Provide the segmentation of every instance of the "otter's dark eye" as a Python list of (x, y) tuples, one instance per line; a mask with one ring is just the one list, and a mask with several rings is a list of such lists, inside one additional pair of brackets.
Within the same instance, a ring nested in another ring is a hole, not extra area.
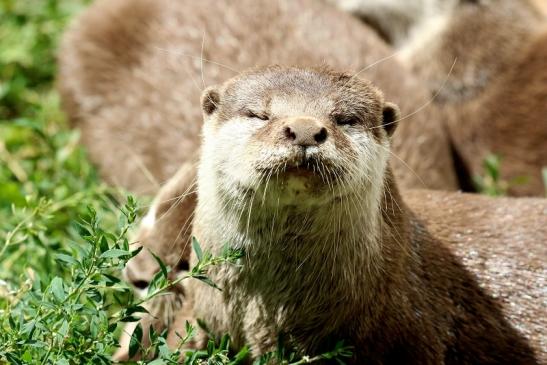
[(177, 264), (176, 269), (178, 271), (188, 271), (189, 269), (189, 265), (188, 261), (184, 260), (182, 260)]
[(359, 120), (356, 118), (352, 116), (343, 115), (339, 115), (334, 117), (336, 124), (341, 126), (344, 125), (353, 125), (358, 124)]
[(149, 286), (149, 282), (148, 282), (144, 280), (137, 280), (132, 282), (132, 285), (139, 289), (143, 290), (145, 289)]
[(249, 110), (247, 110), (246, 112), (245, 110), (245, 115), (249, 118), (254, 118), (259, 119), (265, 121), (269, 120), (269, 116), (265, 114), (259, 114)]

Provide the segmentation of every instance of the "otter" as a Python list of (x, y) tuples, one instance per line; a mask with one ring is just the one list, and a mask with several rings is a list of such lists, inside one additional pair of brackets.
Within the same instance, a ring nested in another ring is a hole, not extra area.
[[(502, 306), (504, 316), (523, 333), (534, 348), (541, 363), (547, 363), (547, 337), (544, 330), (547, 326), (543, 307), (547, 299), (543, 290), (547, 267), (544, 259), (547, 255), (544, 242), (547, 235), (547, 200), (535, 198), (494, 198), (477, 195), (412, 189), (404, 191), (403, 199), (416, 216), (426, 224), (430, 232), (447, 244), (449, 248), (475, 276), (480, 287), (493, 296)], [(129, 261), (124, 275), (138, 293), (145, 290), (160, 267), (150, 251), (158, 256), (179, 275), (183, 275), (189, 266), (190, 222), (185, 219), (195, 209), (195, 198), (190, 195), (195, 183), (183, 173), (175, 175), (159, 193), (142, 223), (136, 236), (136, 243), (148, 248)], [(178, 345), (176, 333), (184, 329), (185, 320), (193, 321), (189, 299), (180, 285), (167, 295), (146, 305), (150, 313), (142, 319), (142, 327), (145, 333), (153, 322), (158, 330), (169, 328), (168, 342), (173, 348)], [(122, 345), (115, 359), (128, 360), (128, 342), (135, 325), (129, 324), (123, 333)], [(172, 301), (170, 305), (164, 304), (166, 300)]]
[(349, 15), (314, 0), (292, 0), (270, 1), (245, 0), (234, 2), (207, 0), (200, 1), (138, 0), (100, 0), (94, 2), (68, 30), (60, 46), (58, 83), (63, 106), (72, 124), (81, 130), (82, 141), (103, 176), (109, 183), (119, 185), (136, 193), (154, 193), (199, 146), (200, 119), (199, 96), (205, 85), (218, 84), (248, 67), (274, 63), (306, 66), (326, 64), (336, 68), (351, 70), (371, 80), (388, 92), (401, 108), (404, 119), (393, 142), (393, 160), (394, 172), (402, 186), (454, 190), (458, 187), (447, 134), (436, 111), (428, 103), (430, 96), (426, 88), (392, 57), (393, 51), (368, 27)]
[(471, 178), (482, 173), (484, 159), (489, 153), (499, 154), (503, 161), (500, 173), (503, 180), (511, 181), (524, 177), (528, 179), (526, 184), (510, 186), (509, 193), (513, 195), (545, 195), (540, 171), (547, 165), (547, 130), (544, 116), (547, 69), (544, 54), (545, 44), (545, 16), (537, 9), (541, 2), (506, 0), (495, 1), (487, 0), (472, 1), (466, 0), (404, 1), (330, 0), (340, 7), (356, 14), (372, 25), (393, 45), (400, 51), (399, 58), (436, 94), (435, 104), (444, 109), (444, 121), (450, 135), (459, 169), (460, 180), (472, 190)]
[[(388, 163), (390, 139), (395, 129), (399, 113), (395, 105), (385, 101), (382, 92), (369, 82), (353, 76), (324, 69), (272, 66), (244, 72), (221, 85), (206, 89), (201, 99), (204, 118), (202, 149), (197, 181), (198, 200), (193, 223), (193, 233), (205, 250), (218, 254), (226, 243), (245, 252), (242, 266), (213, 267), (208, 276), (224, 290), (219, 291), (195, 280), (186, 286), (195, 317), (204, 319), (213, 334), (231, 333), (234, 347), (250, 344), (253, 356), (275, 349), (278, 334), (283, 333), (292, 347), (306, 354), (314, 354), (327, 349), (339, 338), (354, 346), (352, 363), (407, 364), (536, 363), (533, 351), (522, 336), (504, 318), (500, 305), (484, 291), (442, 240), (430, 232), (427, 225), (404, 203)], [(190, 264), (196, 264), (197, 257), (191, 254)]]
[(503, 307), (505, 317), (522, 332), (534, 348), (541, 363), (547, 363), (547, 320), (544, 315), (547, 296), (545, 289), (547, 274), (547, 247), (545, 243), (547, 236), (547, 200), (539, 198), (494, 198), (477, 195), (419, 190), (408, 190), (404, 192), (404, 201), (425, 224), (431, 234), (445, 242), (454, 254), (462, 259), (463, 264), (476, 276), (480, 286), (486, 289)]

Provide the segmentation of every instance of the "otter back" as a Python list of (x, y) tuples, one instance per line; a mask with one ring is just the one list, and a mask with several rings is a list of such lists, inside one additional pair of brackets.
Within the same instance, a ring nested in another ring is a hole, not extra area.
[[(400, 106), (403, 116), (412, 113), (428, 102), (429, 94), (399, 63), (391, 59), (375, 63), (392, 55), (393, 51), (375, 36), (374, 32), (350, 16), (312, 0), (253, 1), (247, 0), (232, 2), (209, 0), (198, 1), (138, 0), (102, 0), (94, 3), (67, 33), (59, 53), (60, 65), (59, 83), (63, 104), (71, 119), (82, 131), (82, 139), (106, 180), (138, 192), (154, 191), (197, 149), (200, 126), (199, 93), (207, 85), (219, 83), (246, 67), (276, 63), (287, 65), (319, 65), (325, 63), (337, 68), (358, 71), (368, 66), (360, 75), (368, 78), (387, 91)], [(447, 137), (431, 108), (421, 108), (419, 112), (405, 118), (394, 141), (393, 162), (396, 174), (402, 185), (435, 188), (454, 189), (456, 185)]]

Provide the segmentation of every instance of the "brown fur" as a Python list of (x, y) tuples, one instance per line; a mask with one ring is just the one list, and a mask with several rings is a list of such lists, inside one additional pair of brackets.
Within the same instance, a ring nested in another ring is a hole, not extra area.
[[(169, 276), (172, 281), (179, 275), (183, 275), (188, 270), (190, 251), (190, 240), (192, 228), (192, 219), (196, 203), (195, 182), (195, 175), (196, 169), (192, 158), (189, 162), (184, 164), (177, 172), (160, 190), (152, 203), (149, 213), (153, 211), (153, 223), (146, 225), (144, 220), (140, 226), (134, 241), (135, 248), (143, 246), (141, 252), (130, 260), (124, 271), (124, 278), (134, 286), (138, 292), (145, 292), (154, 276), (158, 272), (159, 266), (153, 255), (157, 256), (171, 269)], [(149, 329), (151, 325), (159, 332), (169, 327), (172, 328), (168, 337), (168, 342), (172, 348), (176, 347), (179, 338), (176, 334), (180, 329), (184, 329), (184, 321), (191, 318), (185, 308), (192, 304), (184, 293), (183, 286), (179, 285), (170, 289), (169, 295), (163, 296), (144, 304), (150, 314), (144, 314), (140, 321), (143, 331), (143, 340), (141, 344), (145, 349), (148, 345)], [(123, 330), (120, 340), (120, 349), (113, 355), (116, 361), (129, 360), (129, 342), (136, 324), (130, 322)], [(141, 356), (137, 355), (135, 359)]]
[[(547, 202), (543, 199), (490, 198), (476, 195), (415, 190), (404, 190), (404, 201), (424, 224), (432, 235), (442, 241), (473, 275), (481, 288), (494, 297), (502, 306), (504, 317), (519, 329), (532, 344), (541, 363), (547, 363), (547, 338), (544, 330), (547, 326), (543, 312), (547, 299), (542, 291), (547, 274), (545, 265), (546, 249), (544, 241), (547, 236)], [(175, 268), (181, 259), (189, 260), (189, 256), (173, 257), (170, 252), (187, 252), (187, 240), (175, 239), (180, 235), (173, 229), (163, 230), (168, 225), (182, 229), (176, 215), (186, 216), (188, 210), (193, 211), (195, 205), (185, 206), (185, 199), (169, 208), (174, 213), (161, 219), (165, 222), (151, 229), (142, 227), (143, 232), (138, 234), (139, 242), (162, 258), (169, 265)], [(155, 260), (146, 250), (129, 262), (128, 271), (139, 272), (140, 279), (150, 282), (159, 268)], [(186, 320), (192, 321), (193, 316), (188, 306), (190, 297), (179, 298), (188, 307), (179, 309), (170, 325), (169, 342), (173, 348), (177, 343), (175, 333), (182, 331)], [(180, 189), (162, 188), (159, 194), (163, 201), (176, 202), (179, 194), (169, 194), (177, 190), (186, 191), (189, 187), (186, 177), (178, 173), (167, 186), (182, 185)], [(127, 359), (128, 342), (133, 326), (128, 325), (117, 360)], [(183, 291), (176, 289), (171, 297), (183, 295)], [(143, 318), (144, 330), (151, 318)], [(158, 321), (162, 329), (170, 324)], [(152, 316), (162, 317), (151, 308)]]
[[(407, 1), (401, 0), (398, 8), (394, 6), (389, 9), (380, 8), (382, 1), (366, 0), (332, 0), (340, 6), (353, 11), (377, 26), (381, 33), (389, 35), (388, 39), (396, 40), (404, 58), (415, 73), (426, 82), (432, 94), (438, 94), (435, 100), (437, 105), (443, 108), (447, 127), (450, 133), (457, 159), (463, 162), (459, 177), (471, 187), (471, 178), (483, 174), (483, 161), (490, 152), (502, 156), (501, 176), (509, 181), (527, 175), (528, 183), (510, 190), (511, 195), (544, 195), (544, 188), (540, 178), (540, 171), (547, 163), (546, 124), (542, 111), (545, 107), (545, 77), (547, 62), (544, 53), (545, 45), (536, 39), (544, 23), (544, 16), (537, 12), (544, 0), (533, 2), (525, 0), (483, 0), (475, 1), (453, 0), (440, 0), (422, 3), (411, 8)], [(426, 25), (432, 18), (441, 19), (442, 26)], [(425, 28), (420, 32), (415, 32), (420, 26)], [(404, 14), (405, 10), (416, 14)]]
[[(489, 153), (494, 152), (502, 157), (501, 178), (509, 182), (513, 179), (520, 177), (527, 178), (523, 184), (513, 184), (508, 192), (514, 195), (541, 195), (545, 190), (540, 168), (547, 167), (547, 30), (519, 51), (519, 55), (510, 69), (491, 82), (491, 86), (478, 98), (469, 101), (465, 108), (455, 111), (453, 118), (448, 119), (448, 126), (455, 144), (464, 147), (459, 150), (462, 158), (471, 171), (482, 171), (482, 162), (477, 157), (484, 158)], [(462, 128), (462, 121), (465, 121), (465, 128)]]
[(544, 288), (547, 275), (547, 266), (545, 262), (547, 255), (547, 203), (546, 199), (520, 198), (492, 198), (474, 195), (416, 190), (404, 191), (404, 200), (428, 228), (431, 234), (445, 243), (449, 249), (462, 259), (463, 264), (473, 273), (479, 284), (501, 304), (506, 318), (527, 337), (535, 349), (541, 363), (547, 363), (547, 320), (544, 314), (547, 298)]
[[(447, 32), (441, 35), (441, 46), (432, 54), (423, 53), (412, 60), (418, 73), (432, 80), (436, 78), (438, 83), (449, 66), (450, 59), (458, 57), (451, 84), (444, 105), (448, 117), (446, 121), (453, 142), (471, 177), (483, 173), (483, 161), (489, 153), (496, 153), (503, 159), (500, 172), (503, 179), (510, 182), (521, 177), (528, 178), (525, 184), (512, 186), (508, 193), (518, 196), (544, 195), (545, 191), (540, 170), (547, 165), (547, 119), (545, 112), (547, 105), (547, 60), (546, 56), (547, 36), (537, 37), (539, 19), (522, 3), (512, 0), (492, 3), (481, 7), (471, 5), (456, 12)], [(436, 74), (431, 62), (432, 57), (440, 62), (441, 68)]]
[[(202, 101), (212, 92), (219, 97), (212, 110), (205, 101), (205, 124), (203, 149), (198, 178), (198, 200), (193, 233), (207, 251), (219, 252), (223, 242), (246, 250), (242, 266), (216, 268), (210, 271), (211, 279), (223, 288), (222, 292), (191, 280), (188, 290), (194, 301), (194, 314), (205, 321), (214, 334), (231, 333), (235, 348), (250, 343), (254, 356), (274, 349), (278, 333), (284, 333), (292, 346), (307, 354), (313, 354), (329, 348), (334, 340), (342, 338), (355, 346), (352, 363), (404, 364), (534, 364), (534, 355), (526, 342), (504, 318), (499, 304), (482, 290), (473, 277), (439, 237), (433, 235), (422, 220), (403, 203), (386, 162), (381, 144), (387, 143), (387, 133), (383, 132), (378, 142), (368, 130), (371, 125), (381, 128), (387, 107), (380, 92), (368, 83), (326, 71), (273, 68), (243, 74), (219, 88), (207, 91)], [(299, 150), (287, 146), (287, 139), (275, 138), (282, 119), (310, 115), (329, 126), (329, 140), (317, 146), (317, 158), (322, 173), (306, 179), (306, 186), (291, 185), (292, 154)], [(271, 121), (260, 123), (233, 111), (251, 103), (247, 96), (254, 91), (254, 102), (265, 101), (265, 94), (272, 98)], [(328, 114), (329, 104), (324, 95), (347, 101), (344, 113), (356, 113), (367, 122), (349, 128), (339, 125)], [(260, 184), (261, 165), (266, 159), (275, 177)], [(345, 87), (357, 91), (354, 98), (346, 96)], [(241, 140), (230, 137), (232, 130), (241, 134)], [(324, 178), (340, 167), (330, 180)], [(336, 154), (328, 154), (335, 145)], [(356, 160), (347, 160), (354, 152)]]
[[(67, 33), (59, 53), (60, 63), (59, 84), (63, 102), (71, 120), (82, 130), (82, 139), (106, 180), (140, 192), (154, 192), (197, 147), (200, 126), (199, 93), (203, 86), (222, 82), (236, 73), (216, 63), (240, 70), (246, 67), (276, 63), (287, 65), (318, 65), (326, 63), (333, 67), (357, 71), (392, 54), (392, 50), (382, 42), (365, 26), (351, 17), (313, 0), (284, 1), (263, 1), (247, 0), (229, 3), (221, 1), (104, 0), (94, 3)], [(395, 173), (403, 186), (453, 189), (457, 187), (447, 137), (432, 108), (426, 108), (402, 121), (393, 144)], [(390, 58), (359, 74), (374, 81), (400, 106), (404, 117), (428, 102), (429, 96), (417, 81), (408, 75), (404, 67)]]

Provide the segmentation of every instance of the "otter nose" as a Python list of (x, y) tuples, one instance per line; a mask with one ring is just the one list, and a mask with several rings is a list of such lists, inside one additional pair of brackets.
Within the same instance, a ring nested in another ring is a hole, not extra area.
[(293, 145), (297, 145), (305, 147), (310, 146), (316, 146), (326, 141), (328, 135), (327, 130), (320, 122), (313, 118), (295, 118), (287, 122), (284, 127), (284, 132), (285, 136)]

